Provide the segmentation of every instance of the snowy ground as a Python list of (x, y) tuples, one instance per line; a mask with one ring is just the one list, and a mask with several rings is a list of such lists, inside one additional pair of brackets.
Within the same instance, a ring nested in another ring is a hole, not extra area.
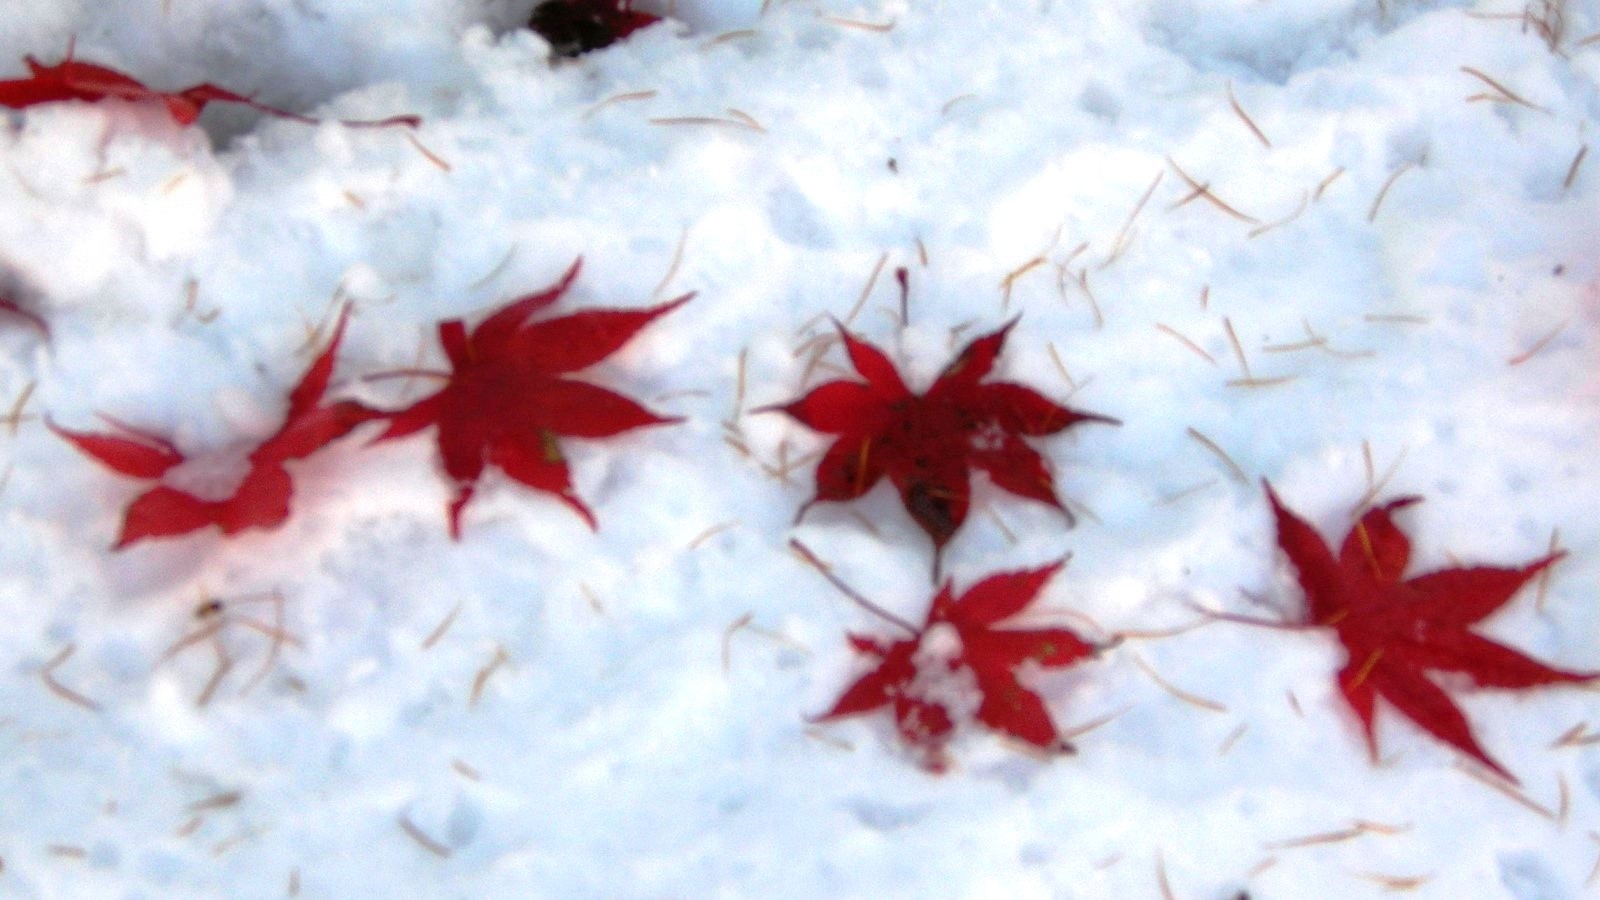
[[(1600, 845), (1600, 707), (1584, 689), (1474, 693), (1463, 700), (1485, 746), (1523, 780), (1516, 799), (1474, 778), (1456, 752), (1381, 711), (1382, 762), (1372, 765), (1331, 678), (1343, 655), (1330, 636), (1215, 624), (1163, 638), (1137, 636), (1196, 622), (1195, 605), (1267, 617), (1300, 606), (1257, 479), (1335, 539), (1374, 479), (1428, 501), (1407, 513), (1419, 571), (1464, 562), (1523, 564), (1558, 542), (1571, 556), (1485, 628), (1504, 642), (1572, 670), (1600, 668), (1600, 293), (1597, 161), (1580, 158), (1600, 110), (1600, 20), (1590, 1), (1530, 4), (1559, 34), (1526, 27), (1518, 0), (883, 0), (700, 0), (622, 44), (552, 68), (519, 0), (9, 0), (0, 14), (0, 77), (74, 51), (167, 88), (207, 81), (325, 116), (423, 115), (417, 133), (307, 126), (220, 108), (186, 131), (149, 106), (62, 104), (16, 114), (0, 130), (0, 259), (53, 338), (0, 319), (0, 410), (24, 400), (20, 424), (1, 430), (0, 895), (11, 897), (709, 896), (1352, 897), (1411, 888), (1415, 896), (1557, 898), (1583, 894)], [(1110, 720), (1076, 738), (1077, 756), (1042, 762), (975, 728), (954, 745), (955, 770), (937, 778), (911, 764), (886, 715), (809, 725), (861, 670), (844, 633), (885, 631), (787, 551), (798, 536), (863, 593), (916, 620), (930, 596), (928, 544), (887, 488), (789, 524), (811, 489), (805, 466), (783, 484), (762, 469), (824, 445), (784, 416), (747, 413), (808, 388), (804, 341), (853, 311), (853, 325), (926, 385), (961, 338), (1020, 314), (999, 374), (1126, 423), (1038, 441), (1081, 522), (979, 484), (973, 517), (945, 556), (956, 584), (1074, 554), (1044, 596), (1042, 618), (1136, 634), (1101, 659), (1036, 682), (1064, 729)], [(212, 453), (246, 447), (278, 425), (284, 393), (308, 363), (307, 333), (341, 297), (356, 304), (334, 391), (397, 406), (421, 386), (358, 381), (380, 369), (439, 364), (432, 325), (550, 283), (581, 253), (586, 269), (561, 312), (700, 292), (592, 375), (687, 422), (569, 446), (577, 487), (601, 520), (597, 534), (551, 499), (492, 476), (451, 542), (432, 441), (345, 442), (297, 467), (296, 513), (282, 530), (109, 549), (136, 482), (111, 475), (49, 433), (41, 418), (87, 429), (101, 411)], [(281, 647), (243, 623), (171, 652), (208, 600), (294, 637)], [(909, 326), (898, 324), (897, 266), (910, 270)], [(237, 664), (212, 686), (219, 645)], [(730, 416), (751, 458), (725, 444)]]

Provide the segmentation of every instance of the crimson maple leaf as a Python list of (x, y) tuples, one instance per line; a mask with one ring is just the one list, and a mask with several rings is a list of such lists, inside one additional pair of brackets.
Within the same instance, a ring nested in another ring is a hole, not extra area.
[(682, 421), (657, 415), (630, 399), (596, 385), (562, 376), (593, 366), (621, 348), (642, 328), (692, 299), (693, 292), (657, 306), (639, 310), (597, 309), (531, 323), (527, 317), (559, 299), (578, 276), (581, 257), (553, 287), (510, 301), (469, 331), (460, 318), (438, 323), (439, 342), (452, 368), (444, 388), (404, 409), (388, 414), (390, 425), (377, 440), (390, 440), (437, 425), (437, 442), (445, 471), (454, 484), (455, 494), (448, 507), (451, 536), (459, 539), (461, 513), (486, 467), (493, 465), (529, 488), (556, 496), (595, 529), (595, 517), (575, 492), (558, 437), (603, 438), (641, 427)]
[[(160, 103), (177, 124), (190, 125), (197, 120), (206, 105), (215, 101), (245, 105), (261, 113), (315, 125), (319, 120), (259, 103), (249, 97), (206, 83), (171, 92), (159, 91), (117, 70), (72, 58), (70, 51), (68, 57), (56, 65), (46, 66), (30, 55), (23, 58), (30, 74), (25, 78), (0, 81), (0, 106), (20, 109), (41, 104), (75, 100), (94, 102), (107, 99)], [(353, 127), (417, 126), (421, 120), (412, 114), (379, 120), (344, 120), (342, 124)]]
[(586, 52), (608, 46), (635, 31), (661, 20), (659, 16), (634, 9), (632, 0), (544, 0), (534, 10), (528, 26), (547, 40), (556, 56), (574, 57)]
[(816, 493), (800, 510), (797, 520), (816, 503), (858, 499), (886, 475), (899, 492), (905, 509), (934, 542), (936, 579), (940, 553), (968, 515), (971, 468), (983, 470), (995, 485), (1014, 494), (1052, 505), (1072, 521), (1072, 516), (1056, 494), (1053, 478), (1043, 459), (1023, 438), (1053, 435), (1082, 422), (1120, 423), (1115, 419), (1062, 407), (1030, 388), (1010, 382), (985, 382), (1015, 321), (968, 343), (923, 394), (912, 393), (883, 352), (836, 323), (853, 368), (865, 382), (839, 380), (823, 384), (791, 404), (774, 406), (815, 431), (838, 435), (815, 468)]
[(940, 586), (921, 629), (895, 619), (911, 636), (891, 643), (852, 634), (848, 639), (855, 651), (877, 661), (874, 668), (856, 680), (817, 721), (830, 721), (891, 706), (901, 738), (918, 754), (924, 767), (941, 772), (947, 765), (944, 749), (960, 721), (974, 718), (989, 727), (1046, 752), (1071, 752), (1072, 747), (1062, 740), (1041, 698), (1018, 680), (1018, 670), (1030, 665), (1051, 669), (1070, 666), (1102, 649), (1066, 628), (1023, 629), (999, 627), (1030, 605), (1048, 580), (1065, 565), (1063, 560), (1039, 569), (996, 574), (982, 580), (956, 598), (948, 580)]
[[(228, 536), (251, 528), (268, 529), (279, 527), (289, 515), (293, 486), (285, 463), (307, 457), (361, 425), (382, 415), (352, 400), (322, 404), (349, 315), (348, 307), (341, 314), (330, 341), (290, 393), (288, 410), (282, 426), (248, 455), (246, 472), (230, 495), (214, 501), (162, 482), (135, 499), (125, 511), (123, 526), (114, 548), (120, 550), (146, 538), (177, 537), (212, 525)], [(120, 475), (147, 480), (163, 480), (171, 470), (189, 461), (173, 442), (102, 415), (116, 433), (74, 432), (47, 422), (52, 430), (84, 453)]]
[(1407, 496), (1368, 510), (1344, 539), (1337, 560), (1315, 529), (1284, 507), (1268, 485), (1279, 544), (1293, 566), (1308, 603), (1304, 624), (1332, 629), (1348, 654), (1336, 680), (1341, 694), (1361, 722), (1371, 757), (1378, 758), (1374, 721), (1378, 697), (1422, 728), (1515, 783), (1513, 776), (1480, 747), (1464, 713), (1424, 671), (1459, 673), (1480, 687), (1519, 689), (1551, 684), (1585, 682), (1600, 675), (1556, 669), (1468, 629), (1503, 607), (1522, 586), (1565, 554), (1554, 553), (1519, 568), (1449, 568), (1403, 579), (1410, 557), (1410, 540), (1393, 522), (1391, 514), (1421, 500)]

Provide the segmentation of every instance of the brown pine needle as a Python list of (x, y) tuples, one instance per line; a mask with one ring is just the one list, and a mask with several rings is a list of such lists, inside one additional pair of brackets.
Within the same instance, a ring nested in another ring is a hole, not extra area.
[[(1536, 600), (1536, 609), (1543, 611), (1546, 603), (1551, 575), (1551, 567), (1546, 567), (1540, 571)], [(1547, 554), (1553, 556), (1560, 550), (1559, 541), (1559, 528), (1552, 530)]]
[(101, 708), (98, 703), (62, 684), (54, 676), (55, 670), (66, 662), (76, 651), (76, 643), (69, 643), (40, 670), (40, 677), (48, 689), (54, 694), (69, 702), (97, 713)]
[(583, 119), (588, 119), (601, 110), (619, 102), (629, 102), (652, 98), (662, 91), (626, 91), (628, 93), (612, 94), (588, 109), (584, 111)]
[(126, 169), (121, 167), (116, 167), (93, 173), (85, 177), (81, 183), (86, 186), (92, 185), (118, 178), (126, 175)]
[(402, 831), (426, 851), (442, 859), (448, 859), (453, 855), (450, 848), (429, 836), (413, 823), (406, 812), (401, 812), (398, 818), (398, 824)]
[(1363, 872), (1354, 872), (1356, 876), (1374, 883), (1385, 890), (1395, 892), (1403, 892), (1415, 890), (1421, 887), (1433, 878), (1433, 873), (1417, 876), (1396, 876), (1379, 873)]
[(1564, 320), (1548, 333), (1538, 340), (1528, 349), (1508, 359), (1508, 365), (1513, 367), (1518, 366), (1528, 361), (1547, 347), (1568, 325), (1570, 320)]
[(1069, 743), (1106, 725), (1128, 712), (1133, 707), (1124, 707), (1078, 725), (1070, 726), (1060, 729), (1059, 734), (1062, 741)]
[(1227, 215), (1249, 224), (1260, 224), (1260, 220), (1242, 212), (1224, 201), (1211, 190), (1209, 184), (1200, 184), (1177, 164), (1171, 157), (1167, 157), (1167, 162), (1190, 187), (1192, 192), (1190, 196), (1177, 205), (1182, 205), (1193, 199), (1202, 198)]
[(1155, 864), (1158, 886), (1162, 900), (1177, 900), (1171, 886), (1161, 851), (1157, 850)]
[(474, 781), (482, 781), (482, 773), (474, 767), (462, 760), (458, 758), (452, 760), (451, 764), (453, 769), (464, 777)]
[[(1600, 856), (1598, 856), (1591, 870), (1584, 883), (1585, 887), (1592, 887), (1600, 877)], [(1600, 832), (1595, 832), (1591, 831), (1589, 834), (1590, 838), (1598, 844), (1600, 844)]]
[(1077, 283), (1089, 302), (1095, 322), (1095, 329), (1101, 329), (1104, 325), (1104, 319), (1098, 301), (1088, 282), (1088, 271), (1086, 267), (1079, 272)]
[(724, 43), (756, 36), (758, 32), (753, 29), (739, 29), (721, 33), (710, 38), (701, 43), (698, 49), (703, 51)]
[(444, 172), (448, 173), (453, 170), (451, 164), (421, 143), (412, 132), (406, 131), (405, 136), (410, 143), (424, 158)]
[(1248, 723), (1241, 723), (1225, 738), (1218, 748), (1218, 756), (1226, 756), (1244, 735), (1248, 729)]
[(1375, 499), (1397, 472), (1409, 452), (1409, 445), (1401, 449), (1393, 462), (1380, 478), (1373, 482), (1368, 489), (1357, 502), (1353, 508), (1354, 513), (1364, 511)]
[(1568, 168), (1566, 175), (1563, 181), (1563, 191), (1570, 190), (1578, 175), (1580, 167), (1586, 156), (1589, 148), (1587, 144), (1583, 144), (1576, 153)]
[(1226, 335), (1244, 374), (1247, 379), (1253, 377), (1245, 352), (1232, 323), (1230, 318), (1224, 317), (1223, 322)]
[(870, 275), (855, 304), (843, 320), (843, 324), (848, 327), (859, 314), (870, 296), (883, 270), (889, 256), (889, 252), (883, 251), (874, 266)]
[(1157, 323), (1155, 327), (1161, 332), (1177, 340), (1190, 350), (1213, 366), (1218, 365), (1215, 358), (1192, 340), (1170, 327), (1162, 323)]
[(762, 133), (766, 133), (768, 130), (750, 115), (742, 110), (735, 108), (727, 108), (726, 111), (730, 117), (745, 123), (752, 128)]
[(475, 708), (479, 702), (490, 677), (510, 659), (503, 645), (496, 645), (495, 653), (487, 664), (479, 670), (474, 679), (469, 701), (469, 708)]
[(654, 117), (647, 120), (649, 124), (660, 126), (711, 126), (728, 127), (765, 133), (765, 129), (753, 120), (734, 118), (725, 118), (713, 116), (678, 116), (676, 117)]
[(1227, 94), (1230, 106), (1235, 113), (1265, 148), (1271, 149), (1273, 144), (1252, 118), (1245, 111), (1239, 103), (1230, 80), (1227, 84)]
[(1047, 344), (1047, 349), (1052, 361), (1058, 372), (1066, 383), (1071, 391), (1076, 392), (1078, 386), (1077, 382), (1073, 379), (1061, 358), (1057, 348), (1052, 341)]
[(1476, 78), (1488, 85), (1496, 94), (1478, 94), (1468, 98), (1469, 102), (1480, 100), (1487, 100), (1493, 102), (1507, 102), (1522, 106), (1529, 109), (1550, 114), (1550, 110), (1531, 102), (1480, 70), (1469, 66), (1461, 66), (1460, 71)]
[(1234, 479), (1242, 484), (1249, 484), (1250, 480), (1247, 474), (1227, 452), (1216, 442), (1193, 427), (1188, 427), (1187, 431), (1188, 435), (1216, 456), (1227, 468)]
[(1212, 712), (1221, 713), (1227, 713), (1228, 709), (1225, 705), (1213, 700), (1208, 699), (1178, 687), (1165, 679), (1138, 654), (1132, 654), (1135, 664), (1151, 678), (1162, 689), (1181, 701)]
[(606, 611), (600, 599), (590, 587), (585, 583), (579, 582), (579, 590), (592, 610), (598, 614), (605, 615)]
[(664, 294), (667, 287), (678, 272), (683, 259), (688, 235), (688, 227), (684, 226), (680, 232), (680, 236), (675, 249), (673, 257), (667, 270), (652, 292), (652, 298), (659, 298)]
[(878, 33), (887, 33), (896, 27), (897, 22), (893, 19), (883, 23), (877, 23), (833, 16), (819, 13), (819, 18), (824, 21), (840, 27)]
[(1224, 383), (1231, 388), (1237, 387), (1248, 388), (1268, 388), (1280, 386), (1297, 380), (1297, 376), (1281, 376), (1260, 378), (1252, 377), (1231, 379)]
[(1369, 223), (1374, 222), (1387, 195), (1392, 187), (1401, 176), (1415, 167), (1416, 162), (1407, 162), (1392, 173), (1384, 183), (1370, 207), (1367, 217)]
[(1334, 831), (1314, 834), (1302, 837), (1276, 841), (1266, 842), (1263, 847), (1269, 850), (1277, 850), (1294, 849), (1336, 843), (1341, 843), (1361, 837), (1366, 832), (1358, 826)]
[(1160, 170), (1126, 218), (1115, 238), (1105, 260), (1098, 267), (1103, 269), (1109, 266), (1121, 256), (1131, 239), (1134, 223), (1151, 198), (1164, 177), (1166, 170)]
[(1002, 310), (1009, 310), (1012, 292), (1015, 281), (1028, 272), (1040, 266), (1044, 265), (1047, 261), (1043, 255), (1034, 257), (1009, 273), (1003, 278), (1000, 285), (1003, 297)]
[(731, 623), (724, 631), (721, 644), (721, 656), (722, 668), (725, 675), (729, 673), (731, 666), (731, 642), (735, 633), (749, 625), (753, 619), (753, 612), (746, 612)]
[(1574, 748), (1592, 746), (1600, 743), (1600, 731), (1590, 731), (1587, 722), (1579, 722), (1565, 732), (1551, 745), (1550, 749)]
[(1297, 717), (1304, 718), (1304, 712), (1297, 697), (1292, 690), (1286, 690), (1286, 698), (1290, 707)]
[(1558, 796), (1557, 821), (1564, 828), (1569, 818), (1571, 798), (1569, 785), (1564, 775), (1558, 773)]
[(8, 411), (0, 420), (6, 425), (11, 435), (16, 436), (21, 423), (35, 417), (24, 415), (24, 410), (38, 387), (38, 379), (31, 379), (20, 392)]
[(437, 644), (451, 628), (462, 608), (462, 602), (458, 601), (456, 605), (449, 612), (420, 644), (421, 650), (429, 650)]
[(1210, 479), (1162, 496), (1157, 502), (1157, 506), (1170, 506), (1212, 487), (1219, 483), (1217, 479)]
[(1535, 801), (1522, 791), (1496, 775), (1483, 770), (1476, 765), (1458, 760), (1455, 764), (1455, 768), (1481, 784), (1492, 789), (1534, 813), (1551, 821), (1557, 821), (1557, 816), (1555, 812)]
[(1282, 218), (1257, 226), (1247, 233), (1247, 238), (1253, 239), (1265, 233), (1291, 223), (1302, 215), (1310, 204), (1310, 193), (1302, 193), (1302, 197), (1297, 207), (1291, 212)]
[(712, 537), (734, 527), (738, 523), (732, 520), (710, 526), (693, 539), (688, 545), (688, 549), (693, 550), (697, 549), (706, 541)]
[(1327, 176), (1319, 183), (1314, 191), (1312, 199), (1313, 202), (1319, 202), (1322, 198), (1326, 190), (1336, 181), (1345, 174), (1346, 170), (1344, 166), (1340, 166)]
[(193, 802), (186, 807), (186, 811), (193, 813), (198, 813), (218, 809), (228, 808), (239, 804), (242, 798), (242, 793), (236, 790), (223, 792), (201, 800)]

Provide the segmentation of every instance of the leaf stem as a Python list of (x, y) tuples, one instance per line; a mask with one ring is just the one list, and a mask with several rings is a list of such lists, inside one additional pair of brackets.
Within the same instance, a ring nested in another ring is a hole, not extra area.
[(920, 636), (921, 631), (905, 620), (886, 610), (868, 599), (835, 575), (829, 566), (804, 544), (797, 539), (791, 539), (789, 543), (792, 550), (807, 564), (816, 570), (847, 598), (865, 610), (902, 629), (913, 637)]

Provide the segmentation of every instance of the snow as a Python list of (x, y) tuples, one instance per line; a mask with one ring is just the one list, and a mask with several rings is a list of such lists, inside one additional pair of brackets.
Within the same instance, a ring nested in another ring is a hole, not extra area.
[[(424, 116), (417, 132), (303, 125), (216, 106), (191, 130), (144, 106), (70, 103), (17, 112), (0, 131), (0, 261), (52, 338), (0, 319), (0, 404), (31, 416), (0, 432), (0, 668), (0, 894), (8, 897), (369, 896), (1161, 896), (1361, 897), (1417, 877), (1419, 896), (1577, 897), (1600, 851), (1600, 749), (1553, 744), (1599, 712), (1585, 689), (1459, 694), (1484, 745), (1523, 781), (1524, 805), (1464, 773), (1460, 756), (1385, 709), (1374, 766), (1331, 678), (1343, 655), (1329, 635), (1216, 624), (1175, 634), (1207, 608), (1274, 617), (1301, 602), (1275, 541), (1259, 478), (1333, 539), (1373, 481), (1428, 500), (1405, 513), (1419, 572), (1456, 563), (1523, 564), (1558, 542), (1571, 555), (1485, 626), (1494, 637), (1566, 669), (1598, 668), (1600, 374), (1595, 160), (1574, 164), (1600, 113), (1600, 14), (1582, 0), (1529, 4), (1565, 14), (1554, 49), (1508, 0), (992, 0), (678, 0), (681, 19), (553, 67), (521, 0), (235, 0), (101, 3), (11, 0), (0, 14), (0, 76), (73, 52), (168, 89), (208, 81), (319, 117)], [(918, 622), (932, 593), (929, 546), (889, 489), (791, 521), (810, 491), (804, 466), (783, 483), (762, 470), (825, 445), (782, 415), (751, 413), (833, 375), (795, 350), (855, 310), (852, 324), (925, 387), (965, 337), (1020, 315), (997, 374), (1123, 422), (1038, 441), (1081, 522), (979, 484), (972, 518), (944, 556), (956, 585), (1073, 554), (1030, 618), (1135, 635), (1093, 663), (1032, 678), (1064, 730), (1107, 720), (1074, 740), (1078, 755), (1043, 762), (974, 727), (952, 745), (953, 772), (937, 778), (917, 768), (885, 715), (809, 725), (861, 671), (844, 633), (886, 634), (786, 549), (799, 537), (861, 593)], [(700, 293), (590, 375), (686, 422), (568, 446), (577, 488), (601, 521), (595, 534), (558, 502), (491, 475), (450, 541), (433, 445), (426, 436), (366, 449), (358, 436), (295, 466), (295, 513), (281, 530), (108, 549), (139, 483), (104, 472), (42, 426), (91, 427), (101, 411), (222, 459), (270, 433), (314, 348), (307, 335), (342, 300), (355, 304), (333, 391), (397, 407), (423, 388), (361, 375), (440, 362), (432, 326), (549, 284), (580, 254), (585, 270), (560, 312)], [(215, 599), (229, 625), (213, 643), (198, 610)], [(909, 325), (899, 325), (898, 266), (910, 273)], [(737, 403), (745, 458), (722, 440)], [(236, 665), (211, 687), (219, 644)]]

